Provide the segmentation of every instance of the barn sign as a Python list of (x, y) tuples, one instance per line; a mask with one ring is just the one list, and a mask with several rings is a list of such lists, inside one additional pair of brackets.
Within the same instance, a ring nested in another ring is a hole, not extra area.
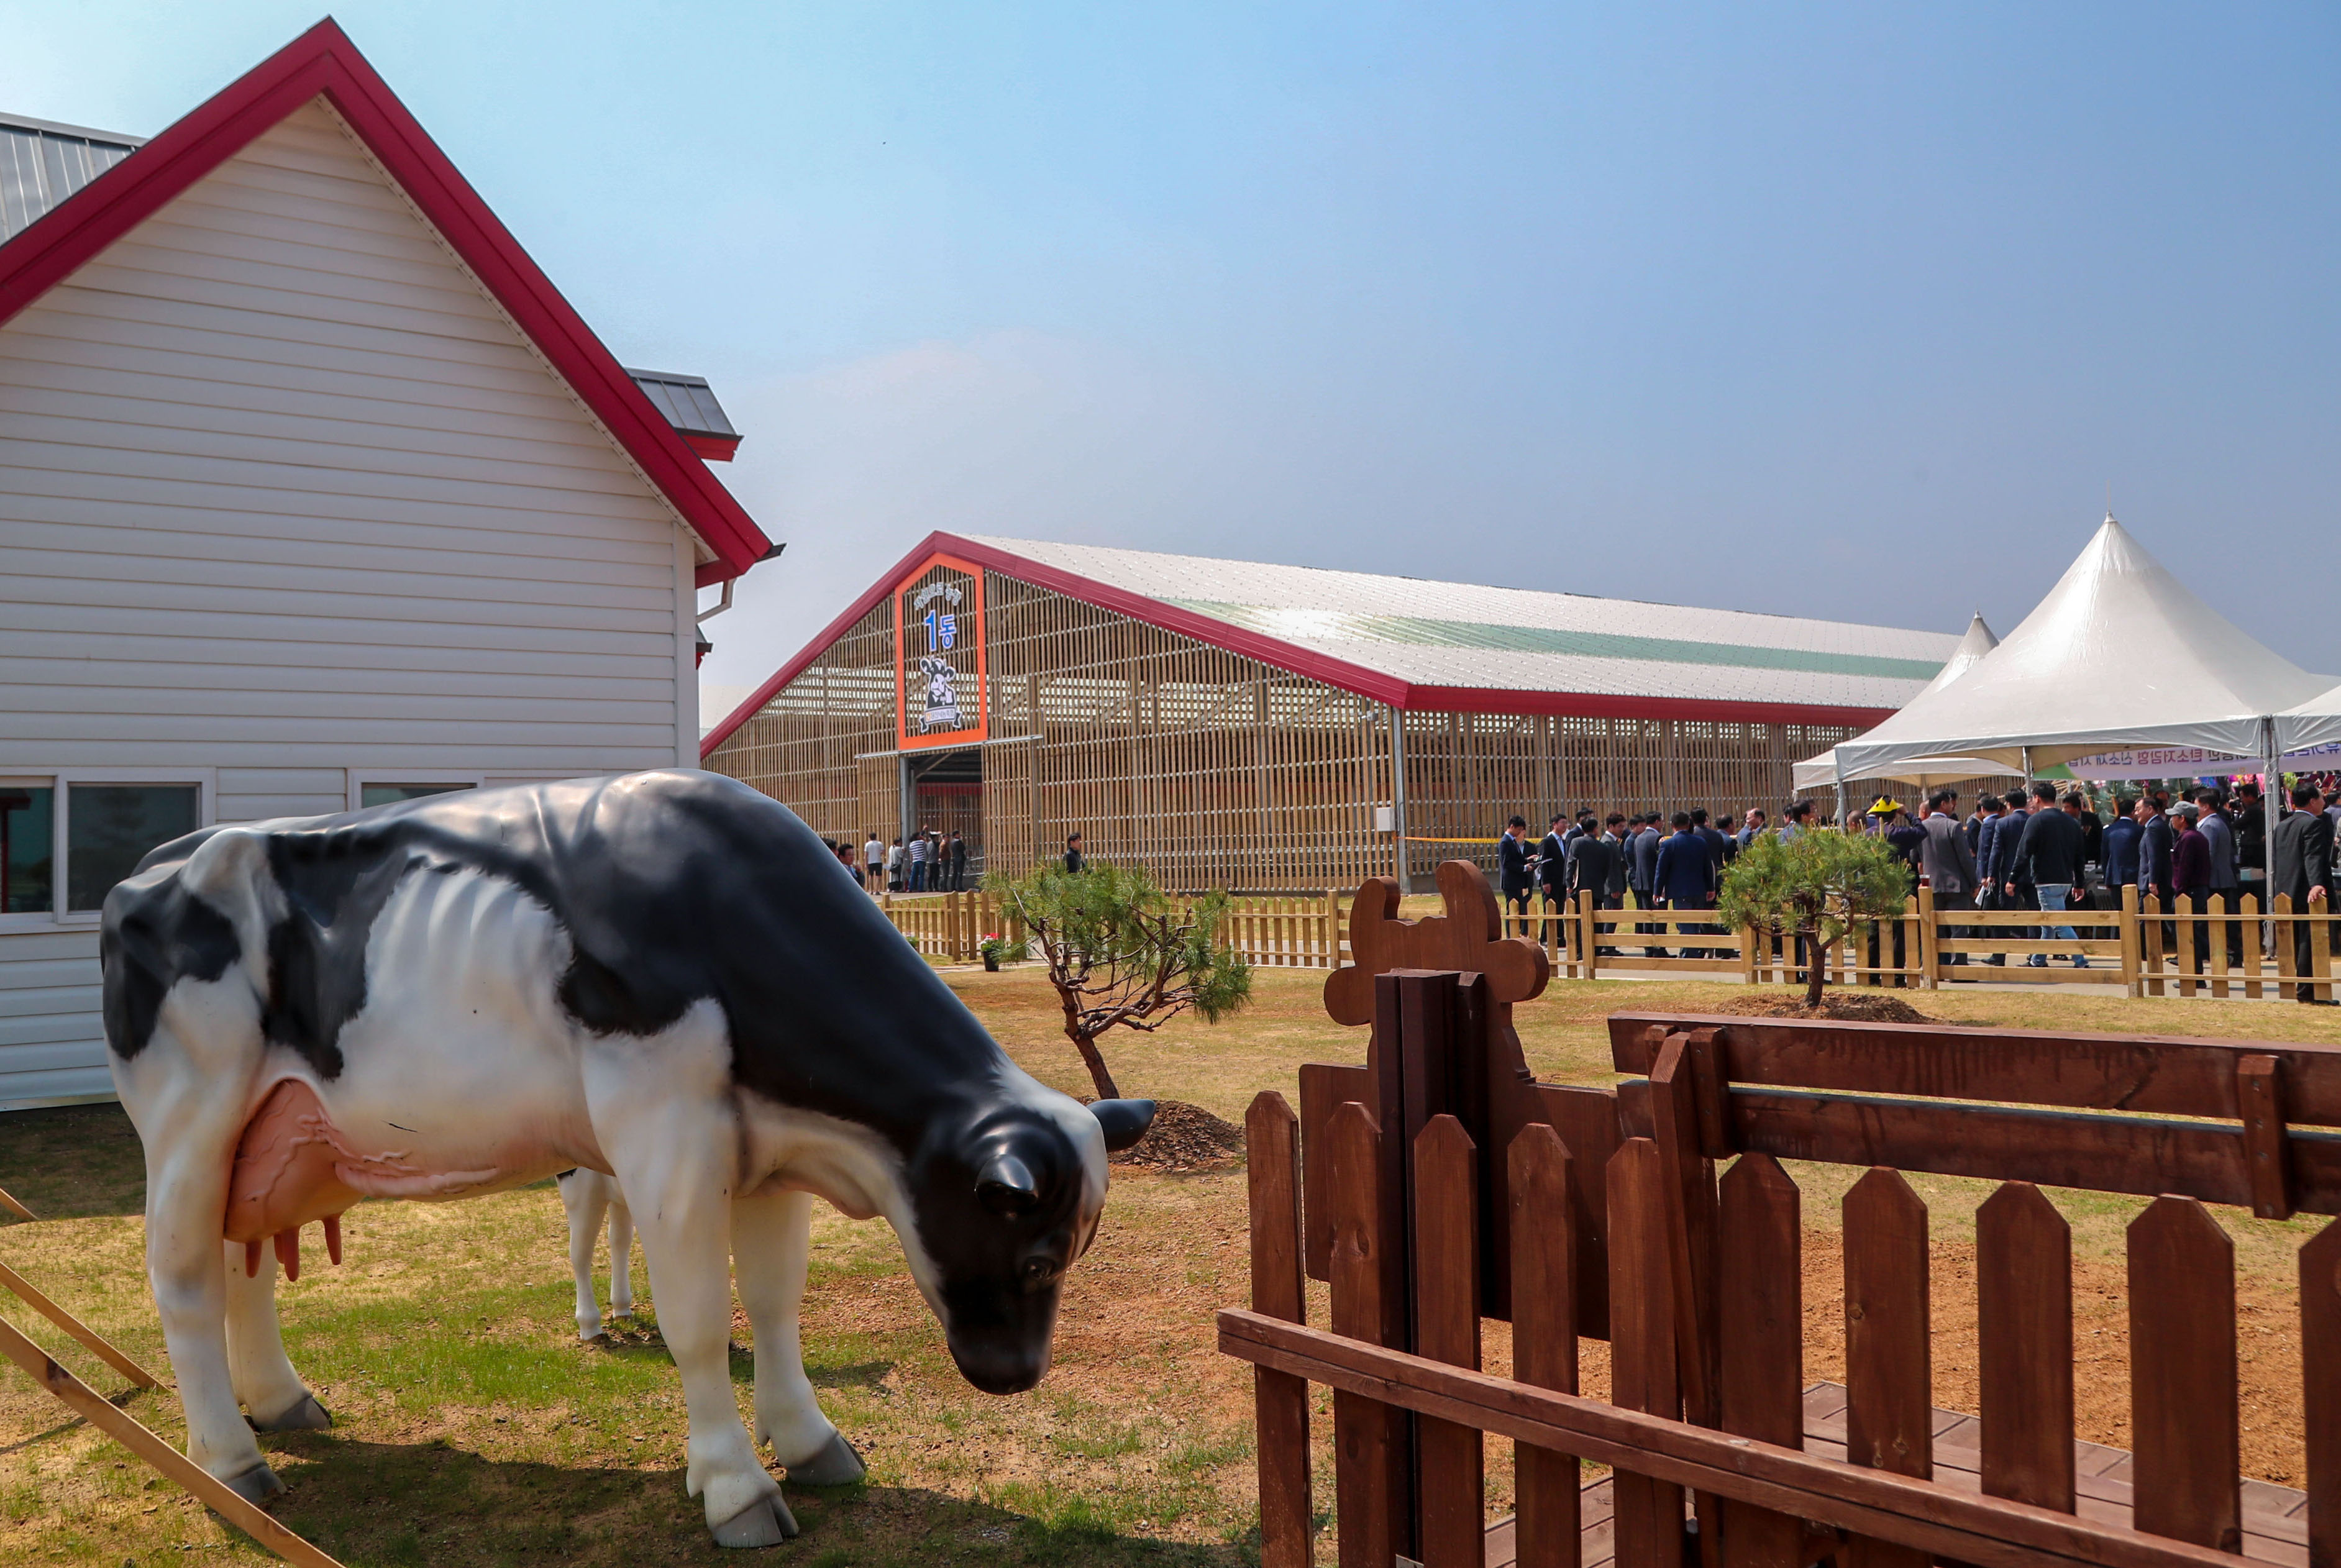
[(952, 557), (937, 553), (904, 579), (895, 593), (895, 631), (898, 696), (898, 741), (904, 749), (980, 743), (988, 732), (988, 694), (981, 568)]

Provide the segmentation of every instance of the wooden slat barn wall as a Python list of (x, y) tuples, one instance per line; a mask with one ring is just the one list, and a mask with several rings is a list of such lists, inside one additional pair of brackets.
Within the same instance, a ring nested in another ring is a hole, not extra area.
[(741, 779), (785, 803), (823, 837), (862, 844), (861, 834), (873, 828), (890, 841), (899, 830), (899, 774), (895, 765), (895, 690), (891, 607), (882, 604), (863, 617), (784, 689), (777, 693), (704, 760), (708, 769)]
[[(1061, 851), (1066, 834), (1079, 829), (1091, 857), (1140, 861), (1170, 888), (1277, 890), (1348, 886), (1393, 869), (1390, 836), (1375, 830), (1377, 809), (1392, 805), (1390, 715), (1388, 706), (993, 571), (986, 574), (991, 736), (984, 749), (986, 866), (1010, 873)], [(1789, 766), (1853, 733), (1838, 727), (1699, 720), (1416, 712), (1405, 715), (1409, 834), (1417, 839), (1492, 839), (1515, 810), (1541, 826), (1552, 810), (1589, 804), (1600, 812), (1702, 805), (1717, 812), (1779, 808), (1789, 797)], [(900, 817), (892, 772), (871, 762), (895, 744), (891, 608), (881, 604), (711, 754), (706, 764), (782, 799), (827, 838), (848, 838), (875, 824), (891, 839)], [(1439, 860), (1460, 857), (1492, 862), (1492, 846), (1412, 844), (1410, 870), (1427, 878)]]

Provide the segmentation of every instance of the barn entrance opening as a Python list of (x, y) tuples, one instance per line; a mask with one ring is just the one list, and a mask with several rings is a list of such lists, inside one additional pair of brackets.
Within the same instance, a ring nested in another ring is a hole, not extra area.
[(904, 839), (923, 829), (933, 832), (947, 849), (951, 833), (958, 832), (968, 848), (963, 886), (977, 887), (985, 865), (983, 836), (983, 767), (981, 749), (969, 747), (910, 753), (903, 758), (904, 775)]

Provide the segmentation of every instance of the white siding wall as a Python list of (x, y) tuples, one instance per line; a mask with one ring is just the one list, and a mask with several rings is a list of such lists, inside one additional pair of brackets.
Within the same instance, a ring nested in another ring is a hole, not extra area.
[[(341, 810), (355, 769), (533, 779), (696, 762), (696, 705), (691, 647), (692, 541), (673, 512), (326, 108), (313, 104), (198, 184), (0, 331), (0, 776), (90, 767), (213, 769), (218, 820)], [(0, 1103), (107, 1090), (95, 999), (94, 930), (0, 934)]]

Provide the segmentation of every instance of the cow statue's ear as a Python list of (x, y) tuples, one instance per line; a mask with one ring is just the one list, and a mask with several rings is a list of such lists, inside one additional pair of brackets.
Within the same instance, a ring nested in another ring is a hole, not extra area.
[(1150, 1099), (1111, 1099), (1093, 1101), (1089, 1107), (1101, 1125), (1108, 1151), (1118, 1152), (1134, 1146), (1148, 1131), (1156, 1110), (1156, 1103)]
[(979, 1176), (976, 1190), (979, 1201), (987, 1210), (1004, 1215), (1021, 1215), (1038, 1205), (1039, 1196), (1036, 1180), (1027, 1166), (1013, 1155), (1002, 1154), (995, 1157)]

